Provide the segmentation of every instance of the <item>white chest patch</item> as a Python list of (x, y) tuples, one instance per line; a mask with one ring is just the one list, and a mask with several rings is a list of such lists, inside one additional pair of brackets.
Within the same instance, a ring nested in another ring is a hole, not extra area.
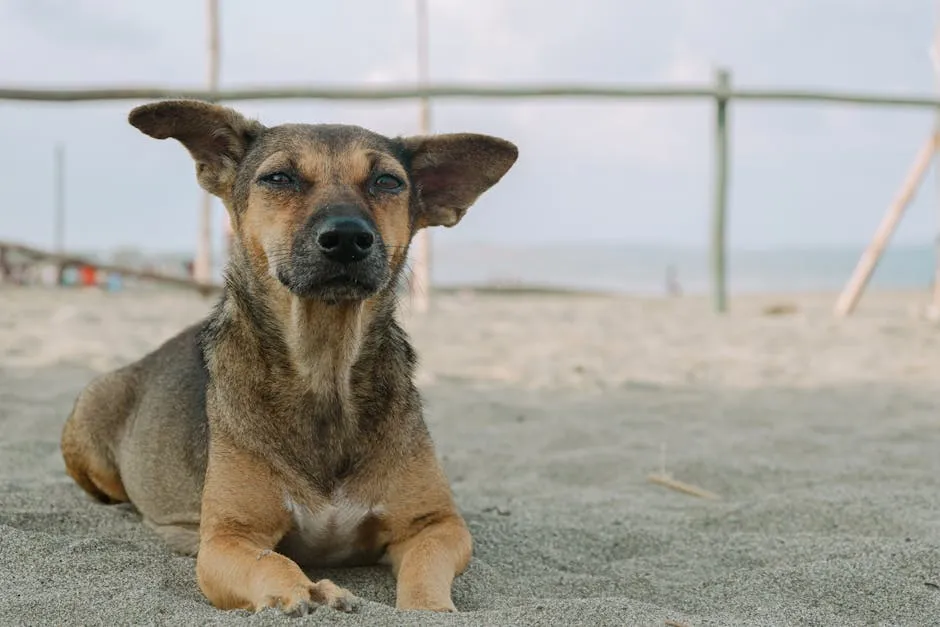
[(315, 562), (325, 565), (340, 563), (352, 557), (356, 551), (362, 525), (368, 518), (379, 517), (385, 512), (381, 506), (370, 506), (350, 499), (338, 490), (326, 506), (314, 510), (293, 500), (289, 495), (284, 495), (284, 504), (293, 519), (295, 529), (285, 540), (285, 547), (299, 562)]

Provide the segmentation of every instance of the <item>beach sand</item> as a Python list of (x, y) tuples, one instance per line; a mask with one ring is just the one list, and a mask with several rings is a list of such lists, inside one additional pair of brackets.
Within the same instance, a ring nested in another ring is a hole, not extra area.
[[(323, 609), (293, 622), (275, 613), (219, 612), (207, 604), (196, 587), (193, 559), (172, 555), (126, 507), (95, 505), (65, 474), (58, 446), (60, 429), (77, 392), (93, 375), (135, 359), (207, 312), (211, 303), (188, 293), (156, 290), (115, 292), (0, 287), (0, 625), (444, 624), (449, 625), (732, 625), (940, 625), (940, 325), (916, 315), (926, 294), (867, 294), (856, 317), (838, 323), (830, 315), (833, 295), (732, 298), (729, 316), (713, 316), (705, 299), (650, 300), (600, 296), (442, 294), (427, 317), (405, 317), (422, 360), (419, 382), (427, 403), (426, 417), (476, 544), (474, 561), (454, 585), (457, 616), (395, 613), (394, 581), (382, 567), (311, 573), (330, 577), (366, 600), (358, 615), (342, 615)], [(673, 477), (719, 494), (720, 500), (699, 499), (649, 482), (647, 476), (663, 468)], [(797, 305), (791, 315), (764, 315), (763, 308), (781, 302)]]

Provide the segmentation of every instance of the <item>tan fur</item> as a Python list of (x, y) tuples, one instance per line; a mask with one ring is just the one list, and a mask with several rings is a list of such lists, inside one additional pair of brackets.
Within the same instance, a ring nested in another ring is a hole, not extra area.
[[(81, 487), (103, 502), (132, 501), (146, 522), (179, 552), (197, 553), (198, 584), (217, 608), (258, 610), (272, 606), (299, 615), (320, 604), (347, 611), (356, 606), (355, 596), (327, 580), (310, 581), (301, 566), (388, 563), (397, 579), (397, 608), (455, 612), (450, 586), (471, 559), (472, 542), (422, 419), (419, 395), (413, 384), (414, 354), (394, 315), (394, 283), (401, 272), (412, 235), (422, 227), (456, 224), (479, 195), (497, 182), (516, 160), (516, 148), (505, 140), (470, 134), (391, 140), (357, 127), (292, 125), (268, 128), (224, 107), (186, 101), (169, 101), (135, 108), (130, 123), (154, 138), (177, 138), (194, 157), (199, 184), (223, 199), (237, 232), (225, 295), (205, 322), (186, 330), (141, 360), (96, 380), (81, 394), (63, 430), (62, 449), (68, 471)], [(378, 239), (364, 260), (336, 265), (314, 247), (331, 216), (352, 216)]]
[(293, 561), (272, 550), (290, 528), (291, 520), (278, 494), (279, 481), (263, 461), (252, 458), (226, 442), (216, 440), (211, 443), (210, 462), (206, 477), (197, 570), (199, 585), (209, 600), (220, 609), (247, 609), (258, 610), (268, 607), (278, 607), (289, 613), (300, 612), (305, 605), (325, 604), (342, 609), (349, 609), (353, 601), (352, 595), (326, 580), (313, 583)]

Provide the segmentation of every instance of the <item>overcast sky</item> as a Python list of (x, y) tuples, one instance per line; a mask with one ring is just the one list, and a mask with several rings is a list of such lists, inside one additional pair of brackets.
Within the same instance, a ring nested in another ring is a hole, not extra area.
[[(933, 2), (917, 0), (430, 0), (432, 81), (698, 83), (712, 80), (715, 66), (728, 66), (738, 86), (806, 87), (932, 94), (936, 87), (928, 53), (935, 17)], [(520, 146), (517, 166), (472, 209), (461, 225), (438, 236), (437, 242), (550, 242), (602, 240), (702, 245), (707, 241), (710, 192), (712, 112), (710, 104), (519, 101), (447, 101), (433, 105), (435, 131), (477, 131), (504, 136)], [(733, 247), (856, 244), (868, 241), (933, 123), (927, 112), (825, 105), (770, 105), (754, 103), (733, 107), (730, 240)], [(42, 245), (52, 243), (53, 147), (57, 140), (67, 144), (68, 247), (79, 249), (131, 245), (160, 250), (192, 248), (196, 235), (199, 195), (188, 155), (178, 143), (150, 140), (125, 123), (132, 102), (61, 105), (0, 102), (0, 236)], [(206, 78), (204, 3), (194, 0), (4, 0), (0, 6), (0, 85), (70, 86), (144, 84), (200, 87)], [(222, 85), (377, 83), (416, 80), (414, 0), (266, 0), (222, 0)], [(416, 103), (353, 104), (292, 101), (235, 105), (268, 124), (290, 121), (357, 123), (390, 135), (415, 133), (418, 119)], [(899, 232), (897, 242), (928, 242), (934, 237), (940, 206), (931, 175)]]

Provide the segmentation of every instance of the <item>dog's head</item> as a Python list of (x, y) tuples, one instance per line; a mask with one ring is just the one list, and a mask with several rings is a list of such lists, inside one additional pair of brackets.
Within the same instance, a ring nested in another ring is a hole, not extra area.
[(289, 124), (269, 128), (226, 107), (198, 101), (170, 100), (137, 107), (130, 112), (129, 123), (147, 135), (159, 139), (174, 138), (183, 143), (195, 161), (198, 184), (222, 200), (230, 214), (239, 242), (256, 272), (269, 274), (297, 297), (334, 302), (366, 299), (385, 288), (402, 268), (412, 236), (422, 227), (456, 225), (480, 195), (500, 180), (517, 159), (517, 148), (508, 141), (480, 134), (449, 134), (391, 139), (356, 126)]

